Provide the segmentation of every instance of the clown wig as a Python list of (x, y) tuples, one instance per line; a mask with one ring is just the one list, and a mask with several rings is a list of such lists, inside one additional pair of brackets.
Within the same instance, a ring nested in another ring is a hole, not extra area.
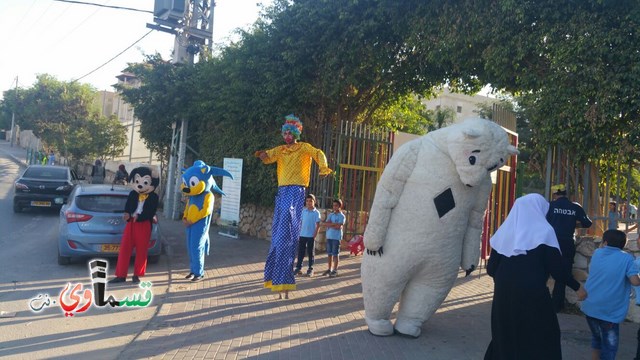
[(288, 131), (299, 141), (303, 127), (298, 117), (297, 117), (292, 114), (285, 116), (285, 122), (282, 127), (281, 131), (283, 134)]

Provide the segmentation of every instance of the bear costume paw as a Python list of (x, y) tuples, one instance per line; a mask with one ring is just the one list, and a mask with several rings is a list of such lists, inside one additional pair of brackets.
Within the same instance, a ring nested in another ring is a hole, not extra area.
[(422, 321), (416, 320), (397, 318), (394, 329), (397, 334), (403, 336), (414, 338), (418, 338), (421, 333), (421, 329)]
[(365, 320), (368, 326), (369, 332), (377, 336), (390, 336), (394, 334), (394, 330), (393, 325), (390, 320), (384, 319), (376, 320), (365, 317)]

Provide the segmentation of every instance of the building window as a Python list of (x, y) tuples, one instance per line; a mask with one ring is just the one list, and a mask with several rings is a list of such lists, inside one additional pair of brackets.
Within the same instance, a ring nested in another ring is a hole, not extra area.
[(457, 106), (457, 110), (456, 108), (457, 113), (461, 113), (462, 111), (462, 107), (461, 106)]

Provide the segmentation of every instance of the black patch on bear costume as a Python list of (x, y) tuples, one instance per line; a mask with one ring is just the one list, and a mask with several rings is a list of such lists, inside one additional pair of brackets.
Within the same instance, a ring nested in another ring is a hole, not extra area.
[(434, 203), (436, 207), (438, 214), (439, 218), (441, 218), (451, 210), (455, 207), (455, 203), (451, 188), (449, 188), (434, 198)]

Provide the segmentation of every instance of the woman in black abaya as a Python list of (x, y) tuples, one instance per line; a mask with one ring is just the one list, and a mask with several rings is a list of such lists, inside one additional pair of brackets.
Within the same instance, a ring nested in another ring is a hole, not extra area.
[(485, 354), (485, 360), (511, 359), (552, 360), (562, 358), (560, 342), (560, 330), (556, 314), (553, 308), (549, 291), (546, 284), (549, 275), (564, 282), (578, 293), (578, 297), (583, 300), (587, 294), (578, 282), (563, 271), (561, 254), (554, 231), (545, 218), (549, 204), (540, 194), (529, 194), (517, 199), (507, 218), (490, 240), (492, 251), (487, 267), (487, 273), (494, 278), (494, 292), (491, 319), (492, 340)]

